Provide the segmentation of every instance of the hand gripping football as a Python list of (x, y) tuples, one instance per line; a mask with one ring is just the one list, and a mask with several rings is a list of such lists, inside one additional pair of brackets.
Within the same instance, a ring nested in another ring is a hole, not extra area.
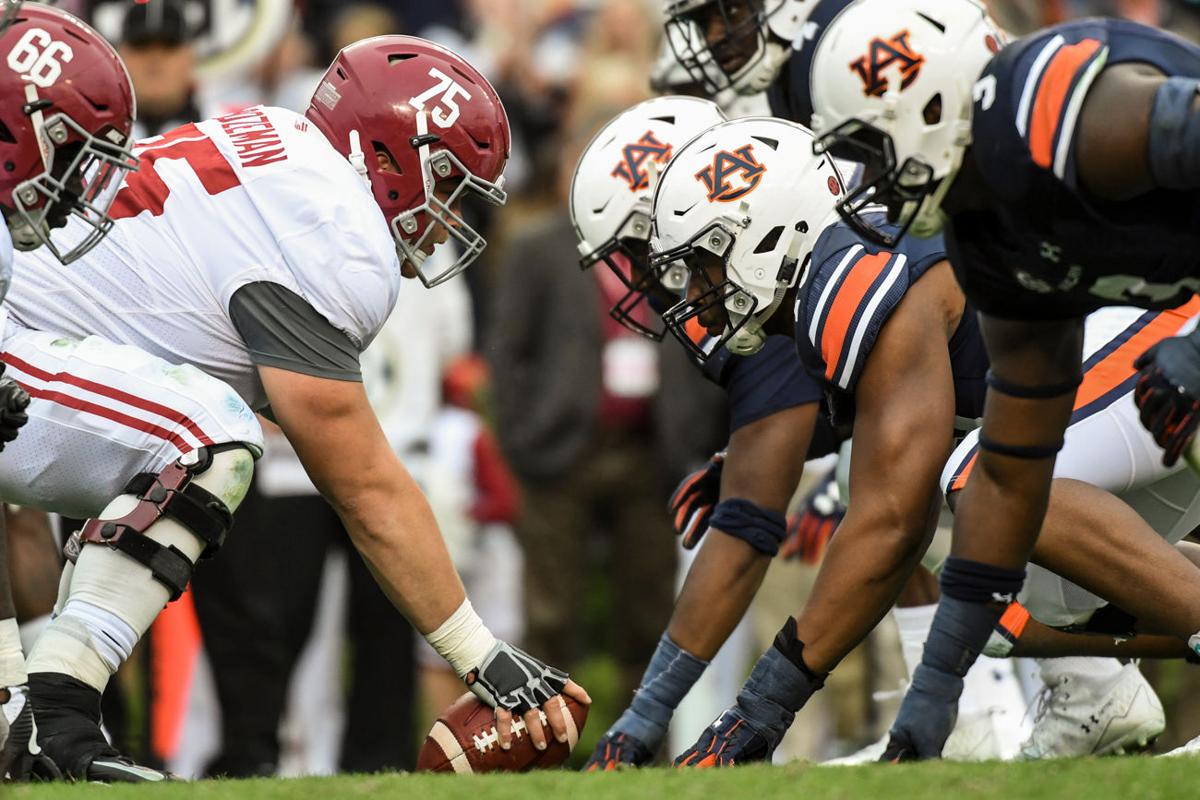
[(468, 773), (505, 772), (521, 772), (558, 766), (566, 760), (576, 744), (586, 721), (588, 708), (569, 697), (561, 696), (566, 705), (567, 742), (561, 743), (554, 738), (543, 712), (539, 712), (547, 741), (547, 749), (539, 752), (534, 746), (522, 719), (514, 717), (512, 745), (508, 751), (501, 750), (493, 710), (471, 693), (466, 693), (442, 713), (427, 736), (418, 757), (417, 771)]

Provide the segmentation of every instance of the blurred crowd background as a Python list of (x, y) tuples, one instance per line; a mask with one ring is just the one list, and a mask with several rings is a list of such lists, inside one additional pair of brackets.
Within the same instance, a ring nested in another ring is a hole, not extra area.
[[(514, 127), (514, 150), (507, 174), (508, 205), (479, 219), (491, 244), (483, 260), (462, 277), (432, 291), (406, 284), (391, 325), (367, 353), (367, 386), (397, 451), (427, 491), (475, 605), (495, 631), (573, 673), (597, 701), (576, 755), (581, 760), (627, 702), (669, 616), (676, 582), (687, 566), (671, 530), (665, 502), (676, 481), (722, 446), (726, 432), (721, 395), (696, 375), (678, 346), (637, 341), (605, 315), (616, 290), (604, 269), (580, 274), (565, 199), (576, 156), (603, 122), (650, 94), (648, 79), (659, 52), (662, 0), (152, 0), (142, 6), (123, 0), (62, 0), (117, 44), (137, 87), (141, 137), (255, 103), (303, 109), (324, 67), (340, 47), (368, 36), (402, 32), (430, 38), (462, 53), (497, 85)], [(106, 724), (127, 753), (191, 776), (319, 773), (410, 768), (429, 722), (464, 689), (385, 601), (281, 437), (275, 435), (223, 555), (198, 569), (192, 592), (165, 613), (106, 699)], [(875, 739), (890, 720), (902, 671), (890, 620), (831, 679), (829, 689), (801, 715), (782, 757), (828, 758)], [(784, 617), (799, 610), (816, 565), (802, 560), (775, 564), (753, 611), (676, 717), (674, 751), (685, 745), (726, 705)], [(993, 13), (1015, 35), (1080, 14), (1116, 14), (1200, 38), (1200, 4), (1175, 0), (992, 0)], [(1167, 748), (1191, 737), (1200, 718), (1191, 668), (1173, 664), (1149, 669), (1168, 706)]]

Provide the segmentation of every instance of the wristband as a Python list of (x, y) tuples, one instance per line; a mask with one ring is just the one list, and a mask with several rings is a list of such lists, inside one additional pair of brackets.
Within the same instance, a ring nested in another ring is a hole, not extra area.
[(435, 630), (425, 636), (426, 641), (448, 662), (460, 678), (481, 666), (485, 659), (495, 646), (497, 641), (474, 610), (468, 598), (464, 600), (460, 607)]

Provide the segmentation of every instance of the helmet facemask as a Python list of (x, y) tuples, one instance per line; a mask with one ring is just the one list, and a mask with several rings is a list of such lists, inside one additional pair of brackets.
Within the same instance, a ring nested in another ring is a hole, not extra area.
[[(424, 203), (397, 215), (390, 222), (401, 262), (410, 264), (425, 287), (433, 287), (445, 282), (462, 272), (477, 259), (487, 246), (485, 237), (470, 225), (459, 212), (463, 198), (475, 196), (494, 206), (502, 206), (507, 199), (502, 176), (494, 183), (475, 175), (449, 149), (429, 150), (439, 137), (427, 133), (426, 112), (419, 112), (417, 126), (419, 133), (413, 143), (418, 147), (424, 191)], [(441, 270), (430, 269), (433, 264), (429, 259), (438, 245), (451, 240), (457, 244), (457, 258)]]
[[(738, 355), (750, 355), (761, 349), (766, 339), (762, 326), (778, 307), (786, 287), (776, 295), (775, 301), (763, 310), (754, 295), (738, 284), (732, 275), (736, 273), (729, 260), (734, 248), (735, 234), (728, 224), (715, 222), (685, 244), (653, 256), (652, 263), (653, 268), (665, 271), (683, 265), (690, 279), (701, 290), (697, 296), (685, 298), (662, 315), (666, 326), (695, 358), (704, 362), (721, 346)], [(715, 314), (723, 315), (726, 321), (724, 331), (715, 343), (704, 340), (708, 325), (701, 319)], [(714, 280), (713, 273), (722, 275), (721, 280)]]
[[(887, 249), (893, 249), (910, 230), (919, 237), (926, 238), (939, 234), (944, 226), (945, 217), (941, 205), (959, 170), (969, 137), (969, 126), (965, 123), (952, 123), (960, 130), (950, 150), (950, 158), (941, 175), (921, 154), (919, 148), (908, 148), (914, 153), (901, 161), (897, 153), (898, 147), (890, 132), (870, 121), (853, 117), (814, 141), (813, 152), (860, 164), (862, 171), (860, 185), (836, 205), (839, 215), (858, 234)], [(890, 233), (872, 222), (867, 212), (878, 211), (880, 207), (886, 209), (886, 222), (897, 230)], [(941, 104), (934, 110), (932, 100), (925, 113), (928, 120), (932, 113), (940, 117), (934, 124), (940, 124)]]
[(647, 209), (635, 209), (626, 219), (616, 234), (594, 251), (583, 256), (580, 261), (581, 270), (588, 270), (602, 261), (627, 290), (614, 304), (609, 313), (611, 317), (632, 332), (654, 341), (661, 341), (667, 331), (661, 318), (679, 299), (687, 284), (687, 272), (680, 262), (652, 267), (649, 252), (650, 217)]
[[(745, 95), (756, 94), (766, 90), (790, 55), (790, 42), (779, 42), (772, 34), (769, 23), (770, 15), (782, 8), (784, 0), (677, 0), (669, 6), (666, 27), (667, 39), (678, 61), (711, 98), (715, 98), (730, 91)], [(718, 41), (708, 42), (708, 32), (715, 23), (724, 32)], [(775, 8), (767, 10), (766, 5), (775, 1)]]
[[(35, 110), (30, 115), (41, 150), (45, 171), (18, 184), (12, 191), (13, 212), (7, 221), (16, 248), (25, 252), (45, 245), (63, 265), (78, 260), (108, 234), (114, 223), (109, 211), (126, 174), (137, 169), (137, 162), (130, 149), (128, 136), (115, 128), (107, 127), (93, 135), (67, 115), (60, 113), (43, 120), (41, 111)], [(70, 217), (81, 223), (65, 234), (52, 236), (51, 231), (65, 226)]]

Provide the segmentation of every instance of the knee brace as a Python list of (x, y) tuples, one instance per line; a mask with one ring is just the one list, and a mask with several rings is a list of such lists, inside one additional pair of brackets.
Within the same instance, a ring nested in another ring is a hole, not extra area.
[[(254, 451), (242, 442), (198, 448), (157, 474), (144, 473), (134, 477), (124, 491), (135, 500), (133, 507), (121, 516), (110, 519), (91, 519), (68, 539), (64, 552), (70, 562), (76, 562), (84, 545), (101, 544), (118, 551), (146, 567), (157, 581), (167, 588), (172, 602), (181, 595), (190, 581), (195, 561), (213, 556), (219, 551), (232, 524), (232, 515), (248, 490), (253, 471)], [(163, 517), (172, 519), (195, 537), (197, 546), (184, 549), (174, 544), (163, 544), (145, 533)]]

